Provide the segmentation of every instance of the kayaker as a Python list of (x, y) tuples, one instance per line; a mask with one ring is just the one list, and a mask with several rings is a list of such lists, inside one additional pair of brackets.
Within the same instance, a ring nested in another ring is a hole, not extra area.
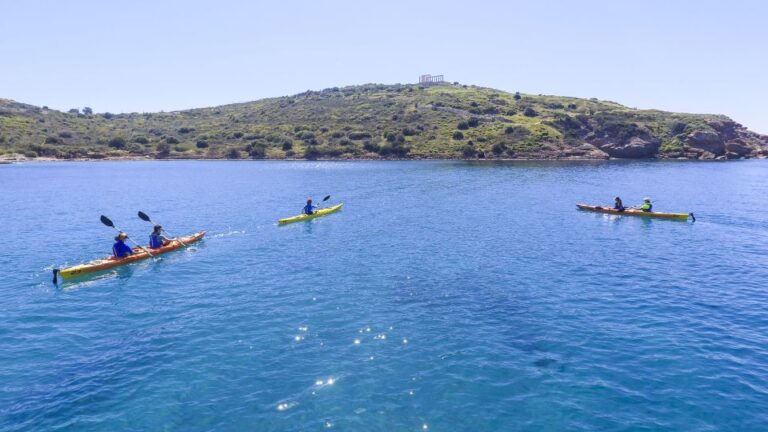
[(653, 205), (652, 204), (650, 198), (646, 197), (643, 199), (643, 203), (639, 208), (640, 210), (644, 212), (652, 212)]
[(622, 212), (625, 210), (625, 206), (624, 208), (623, 203), (620, 197), (616, 196), (618, 197), (615, 197), (614, 209), (620, 212)]
[(310, 197), (302, 211), (303, 214), (312, 215), (317, 207), (312, 204), (312, 200)]
[(122, 258), (126, 256), (131, 255), (133, 251), (130, 246), (128, 246), (124, 241), (129, 237), (125, 233), (121, 232), (115, 237), (115, 243), (113, 246), (113, 253), (114, 257), (118, 258)]
[(149, 248), (156, 249), (161, 247), (171, 241), (162, 234), (162, 225), (155, 225), (153, 231), (150, 236), (149, 244)]

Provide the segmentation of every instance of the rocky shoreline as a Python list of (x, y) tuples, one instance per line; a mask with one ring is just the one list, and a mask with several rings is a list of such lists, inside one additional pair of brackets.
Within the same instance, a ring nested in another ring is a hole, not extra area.
[(637, 160), (650, 161), (654, 160), (663, 161), (722, 161), (760, 159), (768, 159), (768, 155), (762, 155), (738, 157), (718, 156), (712, 157), (703, 153), (690, 152), (693, 154), (700, 154), (705, 157), (688, 157), (684, 156), (668, 157), (632, 158), (619, 158), (602, 155), (584, 155), (540, 154), (516, 157), (477, 157), (471, 158), (440, 156), (430, 157), (419, 156), (398, 158), (352, 157), (348, 158), (342, 157), (325, 157), (313, 159), (293, 158), (272, 158), (252, 159), (248, 158), (234, 159), (227, 158), (183, 157), (156, 158), (145, 156), (131, 156), (92, 158), (72, 158), (66, 159), (45, 157), (29, 158), (22, 155), (18, 157), (0, 159), (0, 164), (62, 162), (60, 163), (79, 162), (110, 162), (121, 161), (125, 162), (148, 161), (250, 161), (258, 162), (263, 161), (285, 161), (292, 162), (325, 161), (353, 162), (378, 161), (495, 161), (503, 162), (508, 161), (622, 161)]

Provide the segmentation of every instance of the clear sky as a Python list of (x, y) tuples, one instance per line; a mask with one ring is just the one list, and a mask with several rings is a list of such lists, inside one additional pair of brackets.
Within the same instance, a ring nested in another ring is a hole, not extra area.
[(253, 1), (86, 1), (0, 0), (0, 97), (60, 109), (89, 106), (98, 112), (147, 112), (209, 106), (298, 93), (305, 90), (365, 83), (414, 83), (421, 73), (444, 74), (447, 80), (514, 91), (607, 99), (633, 107), (704, 113), (723, 113), (759, 132), (768, 133), (768, 1), (653, 0), (471, 1)]

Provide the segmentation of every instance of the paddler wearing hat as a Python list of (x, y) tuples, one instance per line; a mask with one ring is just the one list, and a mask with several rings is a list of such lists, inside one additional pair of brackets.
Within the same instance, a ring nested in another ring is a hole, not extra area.
[(124, 232), (120, 232), (115, 238), (115, 243), (113, 246), (113, 254), (115, 258), (122, 258), (126, 256), (131, 255), (134, 251), (124, 241), (129, 237)]
[(645, 197), (643, 200), (643, 204), (640, 205), (639, 209), (644, 212), (652, 212), (652, 210), (653, 206), (649, 197)]

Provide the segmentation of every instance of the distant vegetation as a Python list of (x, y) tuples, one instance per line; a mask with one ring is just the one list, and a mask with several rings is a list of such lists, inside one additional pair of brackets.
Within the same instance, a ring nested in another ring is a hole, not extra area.
[(123, 157), (261, 159), (303, 158), (576, 158), (641, 157), (725, 158), (766, 155), (765, 138), (748, 131), (724, 116), (680, 114), (651, 110), (636, 110), (611, 102), (564, 97), (510, 93), (487, 88), (454, 84), (428, 87), (413, 85), (367, 85), (310, 91), (296, 95), (223, 106), (164, 113), (97, 114), (89, 107), (63, 112), (0, 99), (0, 157), (19, 155), (67, 159), (80, 158), (118, 158)]

